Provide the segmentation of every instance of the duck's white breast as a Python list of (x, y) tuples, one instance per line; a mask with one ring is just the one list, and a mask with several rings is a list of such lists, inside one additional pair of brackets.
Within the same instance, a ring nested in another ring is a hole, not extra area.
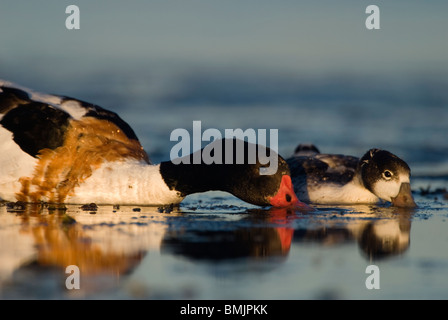
[(107, 162), (93, 172), (91, 176), (83, 183), (74, 189), (74, 194), (68, 197), (67, 202), (72, 203), (87, 203), (94, 202), (100, 204), (120, 204), (161, 205), (165, 204), (178, 203), (183, 200), (177, 191), (169, 189), (160, 174), (159, 169), (160, 165), (149, 165), (142, 161), (118, 161), (116, 162)]
[(361, 203), (365, 204), (376, 203), (379, 201), (379, 198), (362, 186), (354, 182), (350, 182), (342, 186), (338, 184), (328, 183), (321, 184), (310, 186), (308, 186), (307, 190), (308, 196), (311, 202), (326, 204), (350, 204)]
[(15, 143), (11, 132), (0, 126), (0, 148), (1, 152), (0, 159), (0, 198), (3, 199), (10, 200), (15, 199), (15, 194), (20, 191), (22, 185), (19, 181), (19, 178), (25, 176), (31, 176), (38, 160), (25, 152)]

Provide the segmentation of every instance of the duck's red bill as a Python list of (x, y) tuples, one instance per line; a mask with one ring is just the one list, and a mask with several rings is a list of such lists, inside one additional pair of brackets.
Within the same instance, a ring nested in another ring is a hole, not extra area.
[(298, 208), (302, 210), (313, 210), (315, 209), (306, 204), (300, 201), (295, 194), (290, 175), (283, 175), (279, 189), (276, 195), (270, 199), (271, 205), (275, 207), (293, 207)]

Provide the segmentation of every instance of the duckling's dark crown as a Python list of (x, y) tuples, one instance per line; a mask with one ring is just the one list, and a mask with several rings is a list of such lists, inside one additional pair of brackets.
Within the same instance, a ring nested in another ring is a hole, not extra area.
[(365, 153), (361, 158), (359, 162), (360, 166), (362, 167), (367, 164), (374, 164), (378, 168), (385, 168), (390, 167), (390, 169), (398, 168), (402, 168), (405, 170), (410, 172), (410, 168), (407, 163), (397, 156), (388, 151), (375, 148), (372, 148)]

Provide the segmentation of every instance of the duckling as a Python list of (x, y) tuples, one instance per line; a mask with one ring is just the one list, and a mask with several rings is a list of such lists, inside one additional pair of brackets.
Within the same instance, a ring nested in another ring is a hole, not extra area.
[(352, 156), (337, 154), (322, 154), (317, 147), (311, 144), (302, 144), (297, 147), (293, 156), (287, 160), (290, 170), (295, 192), (300, 199), (305, 202), (319, 204), (375, 204), (383, 201), (390, 202), (395, 206), (412, 207), (416, 206), (412, 195), (410, 183), (410, 168), (406, 162), (388, 151), (374, 148), (369, 150), (360, 158)]

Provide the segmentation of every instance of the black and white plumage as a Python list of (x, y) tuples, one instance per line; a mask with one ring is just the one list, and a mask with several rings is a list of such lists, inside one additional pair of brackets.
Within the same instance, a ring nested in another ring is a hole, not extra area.
[(287, 160), (290, 170), (295, 192), (302, 201), (320, 204), (370, 204), (382, 201), (392, 202), (393, 205), (411, 207), (415, 206), (410, 187), (410, 168), (404, 161), (388, 151), (377, 149), (370, 149), (360, 158), (337, 154), (322, 154), (314, 145), (304, 144), (297, 147), (293, 156)]
[[(288, 166), (283, 158), (278, 155), (278, 171), (271, 175), (260, 175), (260, 167), (267, 166), (257, 161), (254, 165), (246, 161), (242, 164), (174, 164), (170, 161), (155, 164), (151, 164), (133, 129), (115, 113), (93, 104), (69, 97), (39, 93), (0, 79), (0, 199), (8, 201), (78, 203), (159, 205), (180, 203), (188, 194), (213, 190), (226, 191), (247, 202), (263, 206), (285, 206), (302, 204), (293, 192)], [(225, 143), (221, 140), (212, 143)]]

